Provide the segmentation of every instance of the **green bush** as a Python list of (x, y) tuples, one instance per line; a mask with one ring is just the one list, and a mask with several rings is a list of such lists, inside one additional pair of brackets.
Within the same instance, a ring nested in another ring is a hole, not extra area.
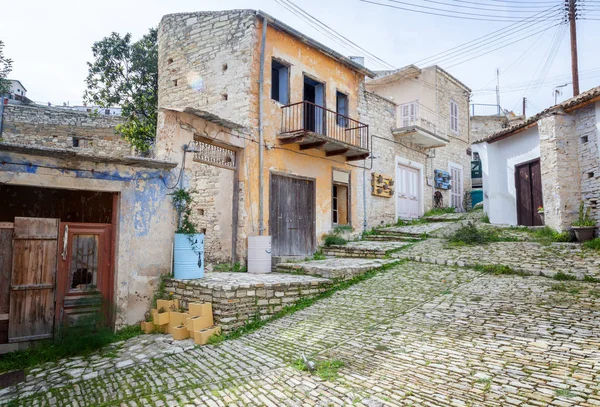
[(595, 250), (600, 251), (600, 238), (596, 238), (592, 240), (590, 240), (585, 242), (584, 245), (585, 248)]
[(345, 245), (347, 242), (347, 240), (336, 234), (326, 234), (324, 237), (324, 246), (341, 245)]
[(548, 226), (541, 227), (543, 228), (532, 229), (526, 228), (527, 231), (530, 232), (535, 239), (541, 242), (551, 243), (552, 242), (571, 242), (571, 236), (569, 232), (564, 232), (560, 233)]
[(424, 213), (423, 217), (432, 216), (446, 214), (451, 213), (455, 213), (456, 209), (453, 207), (445, 207), (441, 208), (434, 208)]
[(474, 223), (470, 222), (468, 224), (460, 228), (449, 238), (450, 242), (456, 244), (477, 245), (500, 241), (497, 231), (485, 229), (477, 228)]
[(588, 207), (586, 211), (584, 207), (584, 203), (583, 201), (580, 203), (578, 219), (571, 225), (581, 227), (595, 226), (596, 224), (595, 220), (591, 218), (590, 213), (590, 207)]

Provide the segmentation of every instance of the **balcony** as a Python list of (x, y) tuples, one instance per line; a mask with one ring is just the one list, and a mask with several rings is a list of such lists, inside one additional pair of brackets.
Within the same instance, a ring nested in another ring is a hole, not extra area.
[(397, 128), (392, 130), (394, 135), (424, 148), (428, 148), (443, 147), (449, 143), (448, 134), (448, 126), (437, 113), (414, 101), (398, 106), (397, 117)]
[(363, 160), (369, 156), (369, 140), (368, 125), (362, 123), (333, 111), (324, 108), (308, 101), (282, 106), (282, 117), (281, 130), (277, 137), (282, 144), (298, 144), (300, 150), (317, 149), (324, 151), (328, 157), (337, 155), (344, 156), (346, 161)]

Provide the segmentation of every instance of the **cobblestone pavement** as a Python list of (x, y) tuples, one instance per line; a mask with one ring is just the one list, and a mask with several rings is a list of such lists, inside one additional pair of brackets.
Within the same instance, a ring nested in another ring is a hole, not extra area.
[(396, 262), (398, 260), (390, 259), (374, 259), (352, 258), (331, 258), (331, 259), (312, 261), (306, 261), (290, 263), (281, 263), (277, 265), (278, 271), (300, 272), (312, 275), (319, 276), (326, 278), (348, 280), (358, 275), (390, 263)]
[[(318, 302), (308, 308), (276, 321), (249, 335), (214, 346), (193, 347), (187, 342), (169, 343), (168, 336), (146, 336), (134, 339), (89, 359), (70, 359), (29, 372), (26, 382), (8, 394), (0, 395), (0, 406), (19, 396), (14, 405), (31, 406), (54, 405), (83, 406), (351, 406), (564, 406), (600, 406), (600, 285), (583, 282), (560, 282), (541, 277), (497, 276), (483, 275), (469, 269), (422, 263), (406, 262)], [(317, 360), (335, 358), (345, 362), (337, 378), (327, 380), (293, 369), (289, 364), (303, 353)]]
[(430, 263), (469, 266), (480, 264), (492, 265), (497, 264), (506, 265), (523, 272), (553, 276), (557, 271), (573, 275), (580, 279), (587, 275), (596, 278), (600, 278), (600, 256), (597, 251), (583, 249), (580, 244), (572, 243), (555, 243), (547, 245), (533, 242), (501, 242), (484, 245), (468, 246), (450, 246), (444, 239), (427, 239), (392, 255), (392, 257), (403, 258)]

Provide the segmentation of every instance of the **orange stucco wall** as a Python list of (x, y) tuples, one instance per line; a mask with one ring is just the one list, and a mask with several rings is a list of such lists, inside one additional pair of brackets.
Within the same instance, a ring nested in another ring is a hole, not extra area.
[[(317, 50), (274, 28), (269, 26), (267, 30), (265, 53), (264, 113), (263, 118), (264, 139), (267, 146), (264, 156), (264, 214), (266, 233), (269, 233), (269, 176), (271, 172), (286, 173), (315, 179), (316, 192), (316, 231), (318, 240), (325, 233), (332, 229), (332, 178), (333, 168), (351, 172), (351, 202), (350, 213), (352, 226), (356, 229), (361, 227), (357, 224), (356, 201), (359, 197), (356, 188), (356, 167), (347, 164), (344, 157), (326, 157), (324, 151), (314, 150), (300, 151), (298, 145), (281, 145), (276, 138), (281, 126), (282, 104), (271, 99), (271, 59), (275, 58), (290, 65), (290, 90), (289, 103), (295, 103), (303, 100), (304, 74), (325, 84), (325, 107), (331, 110), (336, 109), (336, 90), (345, 93), (349, 98), (349, 117), (357, 118), (359, 83), (364, 80), (362, 75)], [(245, 159), (247, 160), (250, 195), (256, 199), (247, 200), (248, 208), (258, 217), (258, 148), (255, 144), (245, 149)], [(260, 52), (260, 39), (256, 45), (256, 60), (253, 66), (255, 70), (253, 77), (259, 78)], [(262, 31), (260, 22), (257, 28), (259, 38)], [(250, 111), (258, 112), (258, 106)], [(255, 89), (258, 95), (258, 84)]]

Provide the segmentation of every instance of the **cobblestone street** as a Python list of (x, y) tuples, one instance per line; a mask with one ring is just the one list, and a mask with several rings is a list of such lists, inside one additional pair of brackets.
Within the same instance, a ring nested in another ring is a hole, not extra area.
[[(498, 276), (485, 274), (459, 267), (406, 261), (318, 302), (312, 306), (271, 323), (249, 335), (217, 345), (194, 347), (191, 341), (171, 342), (166, 335), (145, 335), (114, 346), (88, 359), (76, 358), (33, 369), (21, 386), (0, 390), (0, 404), (31, 406), (55, 405), (76, 406), (230, 406), (254, 405), (263, 406), (343, 406), (423, 405), (432, 406), (600, 406), (600, 288), (595, 283), (575, 281), (560, 282), (544, 277)], [(304, 353), (314, 360), (338, 360), (345, 363), (336, 376), (325, 380), (291, 366)], [(415, 244), (410, 250), (434, 243), (436, 239)]]

